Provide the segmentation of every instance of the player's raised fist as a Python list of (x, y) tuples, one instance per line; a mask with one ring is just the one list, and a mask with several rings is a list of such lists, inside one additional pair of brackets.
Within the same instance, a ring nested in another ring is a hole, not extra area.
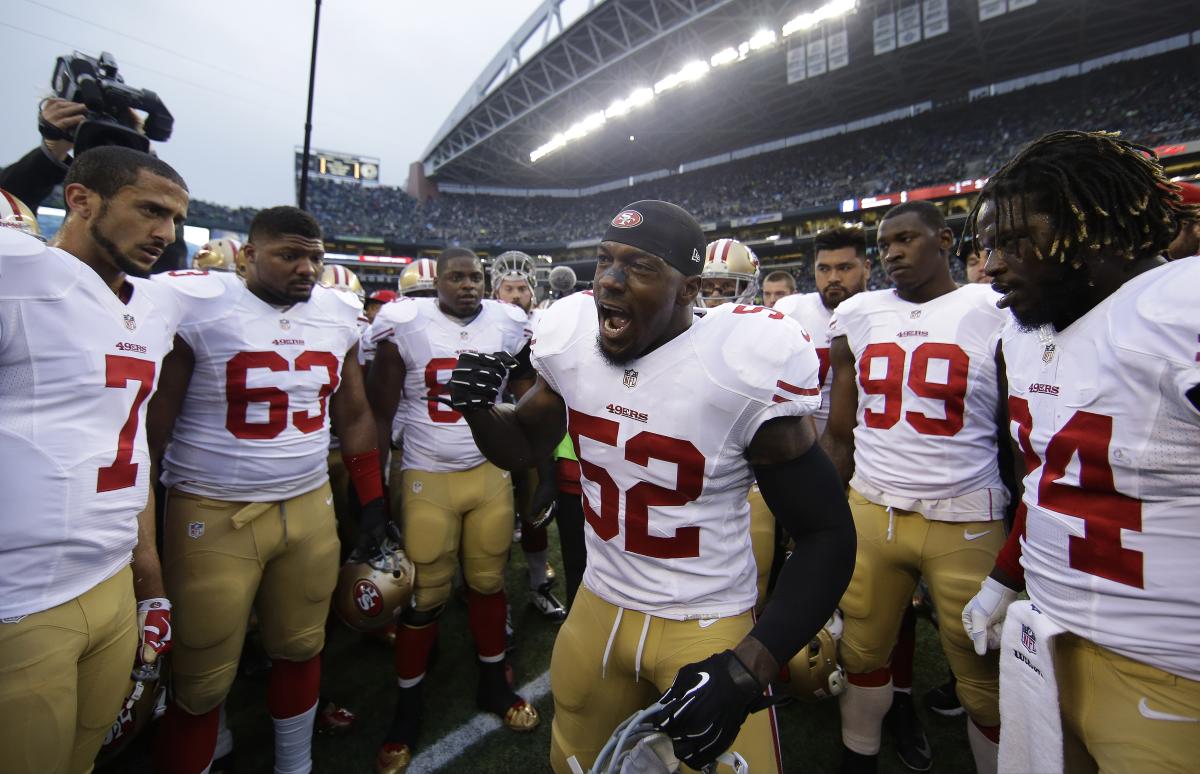
[(459, 356), (456, 366), (448, 383), (450, 399), (449, 403), (455, 410), (486, 409), (495, 403), (508, 372), (517, 365), (516, 359), (506, 351), (496, 353), (465, 353)]

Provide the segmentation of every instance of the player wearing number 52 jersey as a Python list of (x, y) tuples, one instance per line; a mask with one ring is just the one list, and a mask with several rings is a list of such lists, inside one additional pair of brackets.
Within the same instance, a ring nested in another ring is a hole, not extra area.
[[(143, 277), (174, 237), (176, 224), (187, 214), (188, 194), (180, 175), (159, 160), (128, 148), (94, 148), (76, 159), (65, 182), (64, 196), (69, 212), (53, 248), (12, 228), (0, 227), (0, 466), (0, 676), (0, 772), (88, 772), (125, 696), (132, 667), (154, 659), (153, 638), (169, 643), (169, 620), (158, 567), (145, 421), (147, 408), (184, 307), (195, 297), (220, 292), (211, 284), (192, 285), (182, 296)], [(156, 624), (139, 649), (139, 602)]]
[[(881, 222), (878, 237), (882, 262), (896, 289), (861, 293), (839, 304), (830, 325), (833, 380), (829, 421), (823, 440), (850, 491), (850, 502), (859, 536), (855, 575), (840, 606), (846, 618), (840, 653), (849, 678), (841, 700), (844, 771), (875, 771), (882, 721), (893, 700), (888, 659), (917, 579), (925, 577), (942, 620), (954, 620), (989, 570), (1004, 539), (1003, 519), (1009, 496), (1000, 477), (998, 435), (1003, 406), (997, 348), (1004, 315), (995, 307), (996, 293), (977, 285), (959, 288), (950, 277), (948, 262), (953, 238), (939, 210), (923, 201), (893, 207)], [(957, 681), (957, 692), (971, 719), (968, 734), (979, 772), (994, 771), (999, 720), (997, 659), (978, 656), (960, 627), (941, 626), (938, 634)]]
[[(323, 255), (320, 229), (311, 215), (292, 207), (274, 207), (256, 214), (245, 250), (247, 268), (245, 283), (232, 275), (219, 275), (227, 290), (220, 299), (191, 312), (180, 325), (176, 350), (164, 365), (161, 391), (150, 411), (154, 448), (171, 435), (163, 460), (163, 483), (169, 488), (164, 527), (164, 578), (176, 608), (177, 647), (172, 665), (172, 700), (160, 736), (158, 769), (163, 772), (198, 774), (210, 764), (217, 737), (219, 708), (234, 680), (251, 606), (257, 611), (264, 648), (273, 660), (267, 702), (275, 728), (277, 773), (310, 771), (310, 740), (316, 708), (325, 623), (338, 571), (339, 550), (327, 466), (331, 421), (337, 425), (343, 456), (362, 504), (362, 549), (381, 537), (386, 517), (375, 435), (355, 350), (361, 306), (353, 296), (318, 285)], [(164, 285), (185, 284), (194, 278), (167, 276)]]
[[(1158, 772), (1195, 770), (1200, 759), (1200, 536), (1200, 385), (1200, 262), (1191, 258), (1167, 264), (1160, 257), (1181, 218), (1194, 216), (1149, 150), (1104, 133), (1058, 132), (1032, 143), (993, 177), (982, 194), (976, 230), (989, 257), (984, 267), (1013, 317), (1003, 334), (1011, 430), (1026, 464), (1024, 530), (1015, 529), (1003, 554), (1020, 553), (1020, 565), (1001, 561), (963, 616), (981, 646), (1005, 611), (1010, 619), (1003, 632), (1001, 691), (1005, 723), (1027, 717), (1061, 719), (1061, 739), (1047, 739), (1050, 722), (1027, 723), (1001, 739), (1001, 767), (1009, 771), (1045, 770)], [(1048, 678), (1057, 685), (1058, 706), (1035, 688)], [(1030, 601), (1009, 605), (1020, 586), (1022, 566)], [(1059, 753), (1050, 764), (1045, 751)]]
[[(760, 706), (764, 687), (827, 620), (850, 575), (854, 540), (848, 510), (833, 468), (817, 446), (809, 414), (818, 406), (817, 358), (797, 323), (766, 308), (725, 303), (697, 321), (692, 313), (700, 288), (704, 235), (692, 216), (673, 204), (649, 200), (630, 204), (612, 220), (599, 251), (594, 294), (578, 294), (554, 304), (541, 320), (531, 351), (540, 379), (515, 407), (493, 405), (504, 372), (494, 357), (461, 356), (450, 389), (487, 457), (510, 469), (525, 467), (569, 434), (581, 465), (588, 560), (582, 587), (555, 644), (550, 675), (555, 704), (550, 762), (558, 774), (590, 766), (615, 725), (659, 696), (662, 704), (648, 719), (671, 738), (676, 755), (698, 770), (732, 747), (758, 772), (779, 771), (772, 713), (747, 714)], [(772, 512), (796, 539), (796, 551), (784, 564), (775, 593), (757, 624), (751, 619), (756, 593), (746, 490), (755, 477)]]
[(435, 298), (419, 298), (385, 306), (368, 334), (378, 347), (371, 374), (372, 401), (381, 443), (388, 439), (397, 416), (404, 430), (402, 458), (391, 465), (393, 487), (400, 486), (406, 551), (416, 568), (413, 602), (403, 613), (396, 640), (396, 668), (399, 687), (396, 713), (377, 756), (376, 770), (382, 774), (397, 774), (407, 769), (416, 743), (422, 712), (422, 684), (442, 609), (450, 597), (451, 585), (460, 557), (468, 593), (468, 617), (479, 660), (478, 706), (501, 717), (508, 729), (530, 731), (540, 722), (536, 710), (513, 692), (505, 677), (504, 659), (506, 650), (504, 573), (512, 541), (513, 497), (509, 474), (487, 461), (477, 447), (461, 414), (439, 400), (462, 352), (519, 352), (525, 340), (526, 314), (519, 306), (483, 299), (484, 274), (477, 256), (469, 250), (451, 247), (438, 257)]

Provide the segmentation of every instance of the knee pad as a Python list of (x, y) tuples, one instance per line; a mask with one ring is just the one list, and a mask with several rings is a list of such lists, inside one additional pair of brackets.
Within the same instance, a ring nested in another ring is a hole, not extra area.
[(970, 717), (977, 724), (984, 727), (1000, 725), (1000, 716), (998, 702), (998, 680), (981, 680), (965, 675), (957, 675), (957, 694), (964, 708)]
[(171, 677), (170, 693), (172, 700), (183, 710), (190, 715), (204, 715), (218, 708), (228, 694), (236, 677), (237, 663), (230, 667), (226, 667), (214, 674), (192, 677), (174, 672)]
[(278, 641), (268, 638), (264, 632), (263, 642), (264, 650), (273, 659), (281, 659), (293, 662), (304, 662), (320, 654), (323, 648), (325, 628), (323, 620), (321, 625), (306, 631), (293, 632), (287, 637)]
[[(890, 648), (886, 649), (880, 648), (873, 649), (856, 647), (854, 642), (844, 632), (838, 648), (839, 660), (846, 672), (853, 674), (864, 674), (877, 671), (888, 666), (890, 655)], [(851, 622), (848, 618), (845, 622), (845, 631), (851, 630)]]
[(488, 595), (498, 593), (504, 589), (504, 573), (506, 562), (505, 556), (471, 560), (464, 563), (464, 578), (469, 588), (478, 593)]

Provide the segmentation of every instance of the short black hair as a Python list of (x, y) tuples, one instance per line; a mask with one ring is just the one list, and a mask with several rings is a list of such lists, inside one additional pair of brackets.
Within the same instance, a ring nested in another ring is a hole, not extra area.
[(97, 193), (104, 199), (111, 199), (120, 189), (134, 184), (142, 170), (169, 180), (187, 191), (186, 183), (176, 170), (160, 159), (148, 153), (122, 146), (99, 146), (79, 154), (72, 163), (63, 182), (64, 188), (72, 184), (79, 184)]
[(919, 200), (902, 203), (888, 210), (879, 223), (891, 218), (910, 213), (917, 214), (924, 224), (936, 232), (946, 228), (945, 216), (939, 208), (930, 201)]
[(283, 205), (265, 209), (258, 212), (252, 220), (249, 231), (249, 241), (253, 242), (256, 237), (266, 236), (297, 235), (306, 238), (319, 240), (323, 238), (320, 226), (314, 217), (306, 211), (293, 206)]
[(771, 272), (764, 278), (763, 282), (776, 282), (781, 281), (786, 282), (793, 292), (796, 288), (796, 283), (795, 278), (790, 272), (780, 269)]
[[(858, 257), (865, 258), (867, 253), (867, 241), (865, 232), (861, 226), (837, 226), (820, 231), (814, 238), (815, 253), (825, 250), (837, 250), (852, 247)], [(894, 209), (887, 214), (891, 215)]]
[(461, 247), (450, 247), (440, 253), (436, 260), (436, 265), (437, 275), (441, 276), (447, 262), (455, 258), (460, 258), (465, 257), (480, 262), (479, 256), (473, 251), (469, 249)]

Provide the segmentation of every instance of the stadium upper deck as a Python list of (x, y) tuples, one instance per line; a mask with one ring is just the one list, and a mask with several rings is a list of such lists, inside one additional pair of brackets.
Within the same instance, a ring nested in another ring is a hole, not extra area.
[[(1060, 68), (1091, 69), (1140, 47), (1165, 49), (1200, 41), (1200, 12), (1194, 0), (1131, 3), (1124, 0), (863, 0), (801, 0), (608, 0), (596, 4), (511, 71), (514, 51), (530, 49), (539, 18), (548, 22), (563, 0), (547, 0), (481, 77), (435, 138), (423, 160), (425, 173), (445, 190), (490, 189), (552, 191), (560, 195), (582, 195), (629, 183), (629, 178), (678, 172), (716, 160), (789, 145), (884, 116), (902, 117), (990, 92), (1018, 88), (1031, 75), (1035, 82)], [(789, 22), (823, 8), (835, 11), (829, 19), (783, 38)], [(533, 161), (530, 155), (580, 123), (581, 136)], [(653, 92), (691, 62), (693, 79)], [(748, 42), (744, 56), (719, 66), (720, 53)], [(638, 106), (619, 102), (644, 89), (636, 100)], [(794, 80), (806, 63), (806, 78)]]

